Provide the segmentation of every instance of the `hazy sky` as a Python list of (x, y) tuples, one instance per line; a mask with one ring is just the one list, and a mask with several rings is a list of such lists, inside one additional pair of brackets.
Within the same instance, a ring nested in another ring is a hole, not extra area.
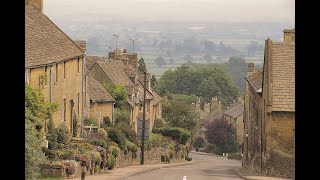
[(295, 0), (44, 0), (44, 11), (49, 17), (56, 18), (68, 17), (69, 15), (80, 17), (91, 18), (97, 19), (97, 15), (111, 16), (110, 18), (118, 17), (122, 19), (132, 20), (163, 21), (192, 21), (233, 22), (264, 21), (290, 21), (294, 22), (295, 10)]

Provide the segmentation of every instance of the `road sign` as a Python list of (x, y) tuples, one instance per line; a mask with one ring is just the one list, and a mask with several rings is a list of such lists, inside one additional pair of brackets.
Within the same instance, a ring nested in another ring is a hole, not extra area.
[[(142, 138), (143, 120), (141, 119), (137, 121), (137, 137), (140, 141)], [(145, 120), (145, 127), (144, 138), (145, 140), (149, 139), (149, 132), (150, 120)]]

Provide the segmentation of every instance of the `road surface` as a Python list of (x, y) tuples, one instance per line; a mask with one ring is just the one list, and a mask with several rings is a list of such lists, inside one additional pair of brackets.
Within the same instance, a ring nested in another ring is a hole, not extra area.
[(231, 169), (233, 168), (241, 166), (241, 161), (237, 160), (226, 159), (225, 157), (204, 153), (191, 152), (190, 155), (193, 159), (194, 163), (187, 165), (172, 167), (168, 168), (164, 168), (141, 174), (125, 178), (123, 180), (214, 180), (238, 180), (243, 179)]

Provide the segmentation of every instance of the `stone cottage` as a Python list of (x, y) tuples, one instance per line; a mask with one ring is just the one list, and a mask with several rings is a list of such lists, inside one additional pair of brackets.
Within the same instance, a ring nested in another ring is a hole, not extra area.
[(52, 103), (58, 103), (58, 110), (52, 116), (55, 127), (63, 123), (67, 126), (71, 133), (79, 128), (73, 126), (75, 120), (79, 126), (81, 124), (83, 109), (84, 83), (83, 68), (84, 50), (66, 34), (52, 21), (43, 12), (43, 1), (39, 0), (27, 0), (25, 6), (25, 83), (43, 92), (45, 99)]
[[(294, 177), (294, 163), (285, 164), (292, 161), (294, 150), (295, 111), (295, 29), (287, 29), (283, 31), (284, 33), (284, 38), (283, 42), (275, 42), (270, 39), (265, 40), (264, 64), (262, 70), (254, 70), (254, 63), (249, 63), (248, 68), (246, 89), (245, 96), (244, 119), (245, 130), (244, 139), (244, 166), (252, 170), (259, 171), (272, 175), (280, 175)], [(286, 154), (286, 161), (282, 161), (274, 159), (276, 157), (285, 157), (276, 152), (281, 152)], [(274, 168), (271, 164), (275, 161), (279, 162), (274, 164), (285, 163), (279, 168)]]

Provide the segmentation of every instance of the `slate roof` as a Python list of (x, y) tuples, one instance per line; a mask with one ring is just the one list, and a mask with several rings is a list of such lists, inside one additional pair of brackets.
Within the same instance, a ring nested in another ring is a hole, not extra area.
[(261, 92), (262, 86), (263, 76), (262, 69), (260, 70), (254, 70), (253, 72), (248, 74), (245, 78), (248, 82), (251, 87), (253, 87), (253, 88), (257, 93), (260, 89)]
[(227, 110), (224, 112), (222, 113), (224, 114), (233, 117), (231, 118), (236, 118), (242, 115), (244, 110), (244, 106), (240, 103), (237, 104), (231, 107)]
[(103, 87), (102, 85), (89, 74), (88, 77), (88, 92), (90, 100), (92, 100), (94, 102), (114, 102), (115, 100)]
[(285, 43), (273, 42), (269, 50), (271, 55), (272, 63), (272, 73), (271, 71), (273, 87), (272, 88), (272, 111), (284, 111), (295, 112), (295, 43)]
[(25, 8), (25, 67), (33, 67), (42, 66), (79, 57), (81, 57), (84, 55), (84, 51), (67, 35), (55, 24), (44, 14), (37, 10), (34, 6), (30, 5), (26, 5)]

